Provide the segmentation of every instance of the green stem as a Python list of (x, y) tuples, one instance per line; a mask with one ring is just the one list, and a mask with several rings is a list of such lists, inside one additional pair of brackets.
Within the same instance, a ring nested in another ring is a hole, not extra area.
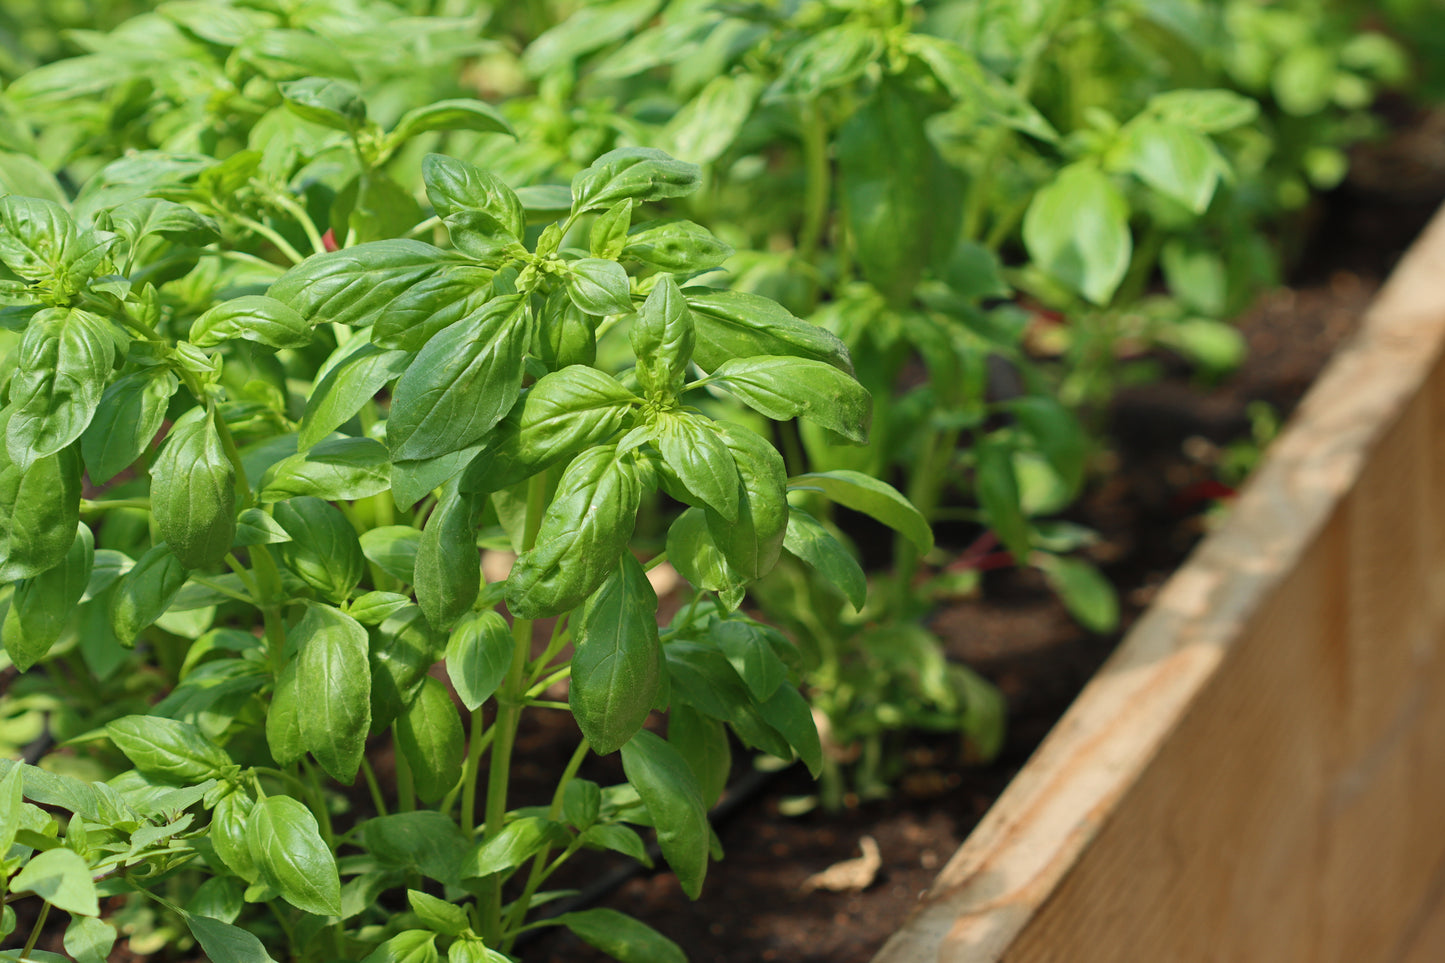
[(398, 811), (403, 812), (411, 812), (416, 810), (415, 786), (409, 761), (394, 738), (393, 743), (398, 796)]
[(305, 260), (305, 256), (301, 254), (278, 232), (261, 222), (244, 215), (232, 214), (232, 219), (238, 224), (248, 228), (270, 241), (292, 264), (299, 264)]
[(797, 251), (809, 263), (814, 261), (820, 246), (828, 212), (828, 203), (831, 191), (831, 173), (828, 161), (828, 129), (820, 107), (815, 103), (807, 102), (801, 109), (800, 126), (805, 172), (804, 218), (799, 233)]
[[(506, 924), (506, 931), (515, 933), (524, 920), (531, 901), (548, 872), (547, 860), (551, 847), (545, 846), (535, 855), (522, 895), (514, 903)], [(584, 737), (579, 743), (565, 768), (556, 788), (548, 810), (548, 820), (558, 820), (562, 812), (566, 788), (574, 778), (590, 749), (590, 742)], [(509, 950), (515, 935), (503, 943), (503, 951)]]
[(267, 196), (270, 200), (290, 214), (300, 226), (312, 245), (314, 252), (318, 254), (326, 253), (326, 247), (321, 234), (312, 219), (302, 206), (293, 199), (283, 194), (277, 193)]
[[(926, 519), (931, 519), (950, 475), (944, 468), (957, 449), (961, 436), (959, 428), (931, 434), (925, 456), (910, 479), (908, 495), (910, 501)], [(919, 561), (917, 550), (911, 541), (900, 534), (895, 536), (894, 552), (895, 590), (895, 615), (900, 616), (907, 612), (911, 601), (912, 583)]]
[(374, 807), (378, 816), (388, 816), (388, 809), (382, 792), (373, 768), (368, 759), (363, 755), (361, 761), (361, 770), (367, 784)]
[(36, 944), (48, 917), (50, 909), (50, 903), (44, 902), (20, 956), (22, 960), (28, 959)]
[(483, 734), (483, 715), (480, 707), (471, 712), (470, 735), (467, 755), (462, 780), (462, 793), (461, 812), (463, 829), (469, 839), (475, 830), (476, 797), (481, 755), (494, 738), (496, 730), (495, 726)]
[(149, 510), (151, 506), (150, 498), (130, 498), (126, 499), (96, 500), (81, 499), (80, 508), (81, 513), (98, 512), (126, 509), (134, 509)]

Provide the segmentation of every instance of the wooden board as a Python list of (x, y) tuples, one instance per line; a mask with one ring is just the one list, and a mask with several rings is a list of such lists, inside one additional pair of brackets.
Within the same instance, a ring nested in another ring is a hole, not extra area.
[(1042, 963), (1181, 963), (1185, 961), (1425, 963), (1445, 959), (1445, 351), (1445, 216), (1443, 211), (1421, 237), (1368, 312), (1358, 335), (1323, 374), (1242, 494), (1225, 525), (1200, 545), (951, 861), (874, 963)]

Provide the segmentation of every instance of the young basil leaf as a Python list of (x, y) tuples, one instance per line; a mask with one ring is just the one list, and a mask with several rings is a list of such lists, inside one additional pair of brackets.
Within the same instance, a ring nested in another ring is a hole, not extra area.
[(279, 90), (288, 108), (305, 120), (335, 130), (356, 132), (364, 126), (367, 116), (366, 106), (357, 87), (347, 82), (322, 77), (310, 77), (278, 84)]
[[(81, 489), (81, 461), (74, 445), (53, 455), (33, 460), (26, 468), (12, 462), (0, 445), (0, 582), (33, 577), (59, 564), (72, 546), (79, 521)], [(8, 422), (14, 408), (0, 410), (0, 430)]]
[(696, 899), (700, 894), (707, 866), (710, 832), (705, 806), (697, 781), (687, 763), (673, 746), (648, 730), (640, 730), (621, 749), (623, 767), (628, 781), (638, 793), (657, 830), (658, 845), (689, 898)]
[(790, 486), (802, 489), (816, 489), (832, 501), (847, 508), (864, 513), (908, 538), (922, 555), (931, 551), (934, 543), (932, 530), (924, 516), (900, 493), (890, 485), (857, 471), (840, 469), (829, 471), (805, 473), (787, 480)]
[(111, 924), (93, 917), (73, 916), (65, 931), (63, 942), (65, 952), (79, 963), (105, 963), (118, 935), (115, 928)]
[(260, 876), (246, 839), (246, 828), (255, 802), (243, 792), (233, 792), (221, 799), (213, 809), (208, 834), (208, 838), (225, 867), (247, 882), (253, 884)]
[(696, 342), (692, 359), (705, 370), (713, 370), (731, 359), (764, 355), (798, 357), (821, 361), (852, 375), (853, 367), (846, 345), (829, 331), (801, 320), (770, 299), (743, 291), (724, 291), (702, 288), (686, 288), (683, 293), (692, 315), (696, 332)]
[(696, 165), (677, 160), (654, 148), (628, 147), (608, 152), (574, 177), (571, 185), (573, 201), (572, 212), (578, 214), (593, 210), (609, 208), (625, 199), (643, 202), (690, 194), (696, 190), (700, 182), (700, 170)]
[(639, 310), (631, 330), (630, 340), (637, 362), (636, 373), (640, 384), (651, 399), (672, 400), (681, 392), (684, 376), (695, 349), (696, 333), (692, 314), (680, 291), (670, 277), (662, 277)]
[[(595, 824), (581, 832), (578, 837), (585, 848), (616, 852), (635, 860), (648, 868), (652, 868), (653, 860), (640, 836), (629, 827), (619, 824)], [(644, 815), (638, 814), (630, 818), (647, 819)]]
[(711, 509), (706, 509), (707, 526), (713, 540), (733, 571), (748, 581), (760, 578), (773, 568), (780, 554), (787, 524), (788, 508), (785, 491), (786, 471), (780, 454), (764, 439), (749, 430), (723, 423), (714, 423), (733, 457), (740, 479), (737, 521), (733, 523)]
[(117, 339), (109, 321), (82, 309), (74, 308), (48, 308), (37, 313), (29, 322), (18, 349), (16, 367), (10, 381), (9, 394), (14, 413), (9, 419), (5, 440), (10, 460), (24, 469), (36, 460), (59, 452), (78, 438), (90, 423), (103, 394), (114, 363)]
[(527, 47), (521, 63), (530, 77), (541, 77), (567, 65), (579, 57), (630, 36), (651, 19), (661, 5), (661, 0), (610, 0), (582, 8), (536, 37)]
[(201, 246), (220, 239), (220, 227), (213, 218), (199, 213), (184, 205), (155, 197), (138, 197), (124, 202), (106, 212), (109, 223), (108, 229), (117, 232), (134, 248), (142, 239), (152, 236), (161, 236), (186, 246)]
[(387, 138), (391, 143), (400, 144), (421, 133), (432, 131), (466, 130), (484, 133), (503, 133), (515, 137), (516, 133), (507, 119), (497, 108), (483, 101), (467, 99), (448, 99), (434, 102), (428, 105), (413, 109), (402, 115)]
[(26, 671), (44, 656), (58, 639), (65, 625), (87, 589), (94, 560), (94, 542), (90, 529), (81, 523), (69, 552), (58, 565), (16, 585), (5, 621), (3, 639), (5, 651), (20, 671)]
[(624, 553), (619, 568), (582, 606), (576, 630), (576, 651), (573, 660), (568, 703), (582, 732), (598, 755), (607, 755), (621, 748), (643, 726), (658, 693), (660, 648), (657, 625), (657, 598), (639, 562), (629, 553)]
[(770, 697), (759, 704), (759, 712), (768, 725), (783, 736), (807, 767), (815, 780), (822, 772), (823, 756), (820, 739), (811, 707), (799, 692), (789, 684), (779, 686)]
[(468, 614), (450, 633), (445, 654), (447, 674), (467, 711), (474, 711), (496, 692), (505, 677), (512, 659), (514, 644), (510, 629), (501, 615), (493, 610)]
[(377, 565), (385, 572), (403, 583), (410, 584), (414, 581), (414, 566), (421, 533), (408, 526), (383, 526), (366, 531), (360, 537), (359, 542), (366, 558)]
[(177, 376), (164, 366), (152, 366), (127, 374), (110, 385), (101, 396), (94, 418), (81, 435), (81, 451), (90, 480), (95, 485), (103, 484), (134, 463), (147, 448), (161, 429), (169, 401), (179, 385)]
[(612, 909), (602, 907), (565, 913), (552, 921), (563, 925), (584, 942), (622, 963), (686, 963), (687, 958), (681, 947), (641, 921)]
[(705, 716), (689, 705), (680, 703), (669, 709), (667, 739), (687, 762), (697, 781), (704, 804), (709, 809), (717, 803), (725, 789), (731, 768), (731, 751), (725, 727), (722, 722)]
[(755, 701), (762, 704), (787, 680), (787, 670), (759, 627), (745, 621), (735, 620), (721, 620), (713, 623), (708, 630), (708, 638), (724, 655), (747, 686)]
[(750, 581), (732, 568), (713, 539), (704, 509), (694, 507), (686, 510), (672, 523), (667, 536), (667, 551), (670, 560), (682, 577), (698, 590), (719, 592), (719, 599), (729, 611), (736, 609), (743, 600), (746, 585)]
[(617, 262), (598, 258), (585, 258), (576, 261), (564, 262), (563, 272), (567, 293), (577, 307), (586, 313), (599, 316), (630, 313), (633, 309), (629, 283), (625, 270)]
[(193, 322), (188, 339), (196, 347), (212, 347), (229, 340), (245, 340), (277, 349), (305, 347), (312, 339), (312, 329), (306, 320), (291, 306), (274, 298), (260, 295), (247, 295), (225, 301), (205, 312)]
[(353, 81), (357, 79), (356, 71), (343, 53), (330, 41), (319, 34), (301, 30), (272, 28), (251, 33), (235, 47), (234, 56), (253, 67), (264, 76), (279, 81), (303, 78), (308, 76), (341, 78)]
[(652, 443), (656, 446), (667, 468), (671, 470), (686, 490), (731, 523), (737, 521), (739, 480), (737, 468), (732, 455), (712, 421), (706, 418), (685, 412), (660, 412), (653, 427)]
[(461, 936), (469, 927), (470, 920), (466, 910), (462, 907), (417, 890), (407, 890), (407, 897), (412, 910), (429, 929), (441, 934), (454, 937)]
[(883, 37), (877, 29), (850, 21), (814, 32), (789, 50), (775, 88), (779, 95), (812, 97), (821, 92), (853, 82), (883, 53)]
[(1095, 566), (1083, 559), (1060, 556), (1041, 552), (1031, 557), (1031, 561), (1043, 571), (1051, 587), (1079, 623), (1092, 632), (1103, 633), (1115, 631), (1119, 621), (1118, 597), (1112, 585)]
[(303, 453), (299, 452), (274, 464), (263, 476), (256, 500), (266, 504), (300, 496), (313, 496), (329, 501), (352, 500), (368, 497), (387, 490), (390, 486), (391, 465), (386, 447), (374, 439), (345, 437), (322, 441)]
[(15, 275), (33, 281), (60, 277), (74, 249), (77, 238), (74, 222), (61, 204), (53, 201), (10, 194), (0, 199), (0, 259)]
[(181, 563), (190, 569), (207, 568), (220, 562), (232, 545), (236, 529), (235, 504), (235, 470), (226, 455), (209, 411), (202, 406), (189, 410), (176, 421), (152, 464), (151, 502), (157, 530)]
[(487, 947), (481, 940), (474, 937), (464, 937), (451, 945), (447, 951), (447, 963), (512, 963), (512, 958)]
[(370, 725), (371, 676), (368, 659), (369, 641), (366, 630), (353, 618), (328, 605), (308, 603), (302, 620), (288, 634), (288, 644), (297, 647), (297, 720), (301, 742), (328, 774), (342, 783), (352, 784), (358, 771)]
[(443, 657), (447, 644), (447, 635), (432, 628), (418, 607), (407, 606), (383, 622), (381, 626), (371, 633), (370, 660), (372, 680), (372, 731), (380, 731), (390, 725), (404, 709), (416, 699), (429, 669)]
[(254, 508), (243, 511), (238, 517), (237, 532), (234, 546), (251, 546), (263, 544), (274, 544), (290, 540), (290, 536), (271, 516), (261, 509)]
[(557, 288), (549, 295), (540, 316), (533, 353), (551, 372), (573, 365), (592, 365), (596, 358), (597, 339), (596, 330), (602, 318), (590, 314), (577, 307), (563, 288)]
[(182, 914), (188, 928), (208, 958), (215, 963), (277, 963), (266, 950), (260, 939), (248, 930), (211, 917), (187, 912)]
[(525, 479), (588, 446), (606, 440), (626, 425), (629, 417), (642, 400), (603, 372), (584, 365), (573, 365), (543, 376), (528, 390), (499, 425), (489, 449), (472, 463), (461, 480), (462, 491), (481, 492), (499, 491)]
[(587, 449), (570, 464), (558, 484), (557, 492), (543, 517), (535, 548), (519, 557), (508, 580), (506, 601), (513, 614), (523, 618), (545, 617), (573, 609), (596, 590), (613, 571), (632, 534), (642, 494), (642, 484), (635, 458), (630, 454), (619, 455), (615, 445)]
[(1254, 122), (1259, 114), (1259, 103), (1234, 91), (1223, 89), (1178, 89), (1156, 94), (1150, 98), (1147, 110), (1164, 123), (1190, 127), (1202, 133), (1211, 134), (1223, 133)]
[(859, 444), (866, 444), (871, 418), (872, 401), (868, 391), (848, 374), (822, 362), (797, 358), (763, 356), (728, 361), (714, 370), (712, 377), (751, 408), (776, 421), (802, 416)]
[(747, 687), (725, 656), (714, 645), (675, 640), (666, 646), (664, 652), (677, 703), (690, 705), (709, 717), (727, 722), (745, 744), (784, 759), (792, 756), (792, 749), (786, 738), (764, 720)]
[(353, 601), (347, 608), (347, 614), (363, 625), (378, 625), (410, 604), (410, 600), (407, 596), (398, 593), (381, 591), (372, 591), (364, 594)]
[(47, 903), (74, 915), (93, 917), (99, 914), (98, 899), (90, 868), (85, 859), (74, 851), (63, 846), (36, 855), (17, 873), (9, 880), (8, 889), (14, 893), (35, 893)]
[(367, 850), (386, 867), (417, 873), (453, 886), (460, 883), (460, 863), (469, 843), (455, 820), (437, 811), (420, 810), (377, 817), (367, 820), (360, 825), (360, 836)]
[(515, 869), (544, 847), (556, 843), (565, 843), (568, 836), (558, 822), (535, 816), (525, 816), (510, 821), (497, 836), (476, 843), (463, 858), (461, 872), (463, 879), (480, 878)]
[(1023, 564), (1028, 560), (1031, 547), (1030, 529), (1021, 505), (1021, 495), (1009, 448), (1001, 444), (984, 441), (975, 446), (976, 465), (974, 483), (975, 494), (988, 524), (1006, 548), (1012, 553), (1017, 564)]
[(163, 542), (152, 547), (116, 583), (109, 607), (109, 623), (118, 641), (125, 646), (132, 645), (141, 632), (164, 614), (184, 586), (188, 573), (186, 568)]
[(1128, 202), (1104, 173), (1091, 163), (1081, 162), (1065, 167), (1052, 181), (1037, 192), (1029, 206), (1023, 222), (1023, 239), (1031, 259), (1046, 273), (1095, 304), (1107, 305), (1126, 274), (1132, 253)]
[(703, 271), (720, 265), (735, 253), (733, 248), (715, 237), (711, 232), (692, 221), (683, 219), (669, 219), (649, 222), (636, 228), (627, 236), (625, 245), (620, 252), (621, 257), (635, 259), (668, 272), (687, 274)]
[(473, 257), (487, 259), (519, 245), (525, 235), (526, 219), (522, 204), (515, 193), (497, 176), (464, 161), (438, 154), (428, 154), (423, 161), (422, 168), (427, 194), (438, 216), (445, 220), (454, 244), (463, 252)]
[(589, 251), (594, 258), (617, 260), (621, 254), (626, 243), (634, 207), (632, 199), (626, 199), (596, 218), (589, 233)]
[(258, 803), (252, 811), (247, 828), (247, 841), (260, 878), (298, 909), (321, 916), (337, 916), (341, 913), (339, 872), (332, 851), (321, 838), (315, 817), (305, 805), (290, 796), (273, 795)]
[(390, 351), (379, 348), (363, 339), (354, 339), (337, 349), (324, 366), (306, 403), (298, 436), (298, 448), (305, 451), (342, 426), (365, 407), (385, 385), (402, 374), (411, 360), (411, 355), (404, 351)]
[(429, 803), (436, 803), (455, 786), (461, 777), (464, 752), (464, 735), (458, 713), (443, 683), (429, 676), (424, 676), (419, 691), (395, 721), (395, 731), (398, 751), (402, 752), (410, 765), (418, 797)]
[(453, 485), (448, 487), (424, 525), (414, 564), (414, 584), (418, 603), (429, 622), (437, 629), (446, 629), (471, 608), (479, 593), (482, 576), (474, 522), (476, 507), (473, 496), (459, 493)]
[(512, 408), (520, 391), (525, 351), (531, 340), (531, 310), (523, 295), (508, 295), (494, 299), (485, 308), (442, 331), (424, 346), (397, 382), (387, 429), (387, 442), (395, 460), (427, 459), (457, 451), (480, 440)]
[(160, 780), (183, 783), (195, 783), (211, 778), (222, 778), (235, 765), (229, 755), (209, 739), (194, 725), (157, 716), (129, 715), (108, 724), (104, 729), (110, 739), (143, 775)]
[(299, 713), (299, 684), (296, 659), (288, 662), (277, 678), (266, 717), (265, 730), (268, 748), (274, 761), (280, 766), (289, 766), (303, 758), (307, 751), (300, 736)]
[(1196, 214), (1202, 214), (1208, 207), (1222, 176), (1228, 172), (1228, 166), (1207, 136), (1190, 127), (1157, 121), (1145, 115), (1128, 123), (1120, 133), (1119, 142), (1109, 155), (1109, 168), (1131, 173), (1158, 192), (1179, 202)]
[(275, 509), (275, 519), (292, 539), (279, 545), (279, 555), (288, 568), (327, 599), (338, 604), (344, 602), (365, 573), (365, 560), (355, 529), (340, 510), (321, 499), (307, 496), (295, 498), (278, 503)]
[(789, 512), (788, 524), (784, 542), (785, 549), (808, 564), (826, 580), (840, 590), (855, 608), (861, 610), (866, 602), (867, 588), (866, 576), (859, 562), (835, 536), (814, 517), (794, 506)]
[(563, 816), (567, 823), (581, 831), (596, 823), (600, 815), (601, 799), (601, 789), (596, 783), (585, 779), (575, 778), (566, 784), (563, 794)]
[(21, 824), (24, 802), (23, 765), (13, 765), (0, 781), (0, 846), (8, 854)]

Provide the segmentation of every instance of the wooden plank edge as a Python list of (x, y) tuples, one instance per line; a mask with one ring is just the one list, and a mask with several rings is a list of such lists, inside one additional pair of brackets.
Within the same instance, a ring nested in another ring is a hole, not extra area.
[(1409, 251), (1364, 316), (1360, 331), (1328, 366), (1242, 492), (1224, 525), (1209, 536), (1160, 592), (1156, 600), (945, 867), (913, 913), (874, 958), (874, 963), (986, 963), (998, 960), (1067, 873), (1216, 670), (1236, 635), (1306, 550), (1360, 474), (1375, 445), (1419, 389), (1445, 347), (1445, 212), (1442, 208)]

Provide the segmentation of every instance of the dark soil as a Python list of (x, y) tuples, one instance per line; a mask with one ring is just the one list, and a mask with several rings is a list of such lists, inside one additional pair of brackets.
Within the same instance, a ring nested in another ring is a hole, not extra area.
[[(1445, 198), (1445, 161), (1425, 130), (1445, 138), (1445, 114), (1408, 117), (1411, 132), (1357, 153), (1354, 176), (1305, 216), (1309, 238), (1287, 285), (1260, 297), (1238, 322), (1250, 348), (1247, 362), (1221, 385), (1200, 385), (1182, 366), (1165, 359), (1166, 379), (1120, 393), (1108, 415), (1115, 460), (1077, 510), (1076, 518), (1103, 536), (1092, 556), (1120, 590), (1122, 630), (1107, 637), (1079, 629), (1036, 572), (1002, 569), (986, 573), (979, 596), (937, 611), (930, 624), (954, 656), (996, 682), (1009, 702), (1009, 735), (1001, 756), (988, 768), (969, 767), (951, 742), (923, 736), (900, 749), (909, 766), (894, 797), (833, 814), (782, 815), (780, 802), (811, 790), (804, 772), (786, 772), (718, 828), (727, 859), (711, 869), (701, 901), (691, 904), (667, 871), (634, 876), (602, 903), (642, 919), (680, 944), (694, 963), (865, 963), (902, 922), (933, 878), (1221, 510), (1220, 452), (1227, 444), (1250, 437), (1249, 405), (1263, 401), (1284, 419), (1353, 327), (1384, 278)], [(883, 864), (874, 884), (861, 893), (802, 892), (806, 877), (857, 855), (864, 834), (877, 840)], [(522, 952), (528, 962), (571, 963), (607, 959), (559, 929)], [(586, 875), (571, 884), (586, 888)]]

